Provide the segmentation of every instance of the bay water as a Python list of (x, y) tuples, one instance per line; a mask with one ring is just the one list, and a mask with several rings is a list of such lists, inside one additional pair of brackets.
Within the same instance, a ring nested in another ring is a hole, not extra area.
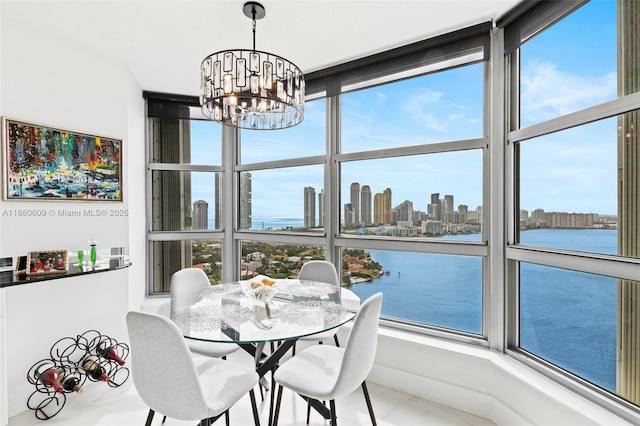
[[(616, 316), (617, 279), (527, 263), (520, 263), (520, 347), (609, 391), (615, 392), (616, 366)], [(368, 250), (371, 257), (389, 273), (371, 281), (352, 285), (351, 289), (363, 300), (379, 291), (384, 293), (382, 312), (383, 316), (481, 335), (482, 331), (482, 264), (480, 259), (471, 257), (377, 250)], [(613, 229), (546, 229), (521, 231), (521, 244), (615, 255), (617, 251), (617, 230)], [(302, 226), (302, 218), (254, 218), (252, 229), (277, 229)], [(448, 235), (440, 238), (450, 240), (480, 240), (480, 234), (466, 235)]]
[[(616, 297), (617, 279), (521, 262), (520, 315), (520, 347), (592, 382), (610, 391), (615, 391)], [(478, 334), (482, 334), (482, 267), (480, 259), (468, 257), (392, 251), (368, 250), (372, 258), (390, 273), (368, 282), (355, 284), (350, 287), (363, 300), (381, 290), (384, 294), (382, 314), (389, 317)], [(540, 229), (521, 232), (521, 244), (610, 254), (616, 254), (617, 231), (610, 229)], [(442, 239), (465, 240), (475, 239), (474, 235), (450, 235)]]

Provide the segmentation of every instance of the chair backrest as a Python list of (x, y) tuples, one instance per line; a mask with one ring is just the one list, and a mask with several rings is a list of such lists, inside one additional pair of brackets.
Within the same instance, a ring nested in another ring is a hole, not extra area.
[(337, 289), (332, 298), (335, 303), (341, 303), (341, 286), (335, 266), (330, 261), (315, 260), (305, 262), (299, 272), (298, 279), (301, 280), (323, 282), (335, 285)]
[(168, 319), (160, 315), (134, 311), (129, 311), (126, 316), (126, 320), (130, 342), (132, 375), (135, 386), (141, 398), (152, 410), (172, 418), (183, 420), (200, 420), (206, 418), (209, 412), (200, 387), (197, 371), (191, 354), (178, 327)]
[(356, 316), (346, 344), (339, 375), (332, 393), (335, 397), (343, 396), (351, 392), (361, 385), (365, 380), (372, 368), (376, 353), (378, 336), (378, 327), (382, 304), (383, 294), (379, 292), (371, 296), (363, 302)]
[(202, 269), (196, 268), (185, 268), (175, 272), (172, 276), (170, 285), (171, 305), (171, 314), (185, 308), (191, 306), (201, 300), (198, 290), (204, 289), (210, 287), (210, 282), (206, 274)]

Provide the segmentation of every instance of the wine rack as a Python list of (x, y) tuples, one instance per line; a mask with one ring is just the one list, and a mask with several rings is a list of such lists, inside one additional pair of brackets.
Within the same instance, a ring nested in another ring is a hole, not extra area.
[[(53, 387), (45, 385), (41, 378), (41, 374), (49, 368), (63, 369), (67, 373), (74, 375), (82, 388), (87, 381), (94, 382), (104, 382), (111, 387), (119, 387), (129, 378), (129, 369), (123, 365), (129, 354), (129, 346), (114, 339), (95, 330), (88, 330), (75, 338), (65, 337), (54, 343), (50, 350), (49, 357), (36, 362), (29, 370), (27, 374), (27, 379), (29, 383), (34, 385), (36, 389), (27, 400), (28, 409), (34, 410), (35, 417), (41, 420), (47, 420), (58, 414), (65, 405), (68, 392), (73, 394), (74, 390), (65, 389), (61, 392), (57, 392)], [(106, 348), (113, 349), (108, 356), (105, 352)], [(110, 359), (109, 355), (114, 357), (116, 359)]]

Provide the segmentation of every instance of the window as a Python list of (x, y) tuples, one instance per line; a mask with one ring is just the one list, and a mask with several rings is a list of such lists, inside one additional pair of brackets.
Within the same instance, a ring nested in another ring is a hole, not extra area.
[(448, 70), (346, 93), (341, 96), (342, 128), (341, 149), (342, 153), (387, 148), (483, 137), (483, 64), (473, 64)]
[(382, 315), (388, 318), (416, 324), (422, 324), (482, 335), (482, 258), (441, 255), (401, 251), (379, 250), (363, 250), (344, 248), (342, 260), (343, 282), (363, 300), (378, 292), (384, 292)]
[(615, 2), (593, 1), (577, 10), (522, 45), (520, 52), (521, 72), (520, 83), (521, 127), (551, 119), (617, 98), (616, 21), (616, 11)]
[(240, 173), (240, 211), (239, 228), (252, 230), (309, 231), (321, 232), (323, 224), (323, 165), (318, 165), (305, 166), (259, 170)]
[(440, 237), (446, 235), (460, 235), (471, 241), (481, 241), (482, 209), (482, 149), (469, 150), (346, 162), (341, 163), (341, 231), (345, 234), (370, 235), (401, 237)]
[(241, 131), (241, 137), (240, 163), (245, 164), (255, 163), (313, 156), (324, 156), (326, 152), (326, 100), (322, 98), (317, 100), (305, 102), (304, 121), (298, 125), (283, 131)]
[(617, 162), (618, 118), (614, 117), (522, 141), (519, 145), (520, 196), (519, 235), (522, 244), (607, 254), (617, 254), (617, 179), (618, 169)]
[(149, 120), (149, 133), (148, 186), (150, 195), (149, 206), (148, 240), (150, 288), (151, 294), (169, 292), (171, 275), (181, 268), (196, 267), (204, 269), (213, 284), (222, 282), (222, 208), (222, 133), (220, 125), (207, 121), (193, 119), (199, 112), (190, 98), (170, 99), (163, 95), (146, 92)]
[(218, 240), (184, 240), (152, 241), (151, 257), (153, 261), (153, 293), (169, 292), (171, 276), (177, 271), (184, 268), (194, 267), (202, 269), (207, 275), (212, 284), (222, 283), (222, 242)]
[(533, 354), (521, 358), (524, 362), (577, 389), (586, 397), (604, 403), (596, 395), (616, 396), (605, 401), (609, 409), (622, 413), (614, 401), (620, 397), (638, 406), (640, 402), (637, 392), (638, 327), (637, 302), (634, 295), (640, 279), (637, 263), (638, 254), (638, 168), (640, 158), (635, 147), (638, 143), (637, 67), (627, 62), (638, 50), (637, 3), (595, 2), (540, 2), (505, 27), (508, 75), (520, 77), (512, 81), (509, 92), (513, 112), (507, 125), (509, 158), (513, 158), (513, 173), (507, 173), (507, 181), (513, 180), (513, 203), (509, 206), (514, 228), (507, 250), (508, 287), (514, 290), (506, 304), (511, 316), (507, 323), (508, 347), (516, 354)]
[(319, 99), (305, 102), (305, 120), (295, 127), (275, 132), (268, 131), (258, 132), (244, 129), (241, 133), (241, 143), (239, 153), (243, 164), (238, 166), (239, 174), (239, 207), (238, 230), (301, 232), (323, 232), (325, 212), (324, 207), (324, 185), (326, 149), (326, 99)]
[(616, 381), (616, 312), (617, 280), (613, 278), (522, 262), (520, 266), (520, 347), (533, 354), (550, 361), (560, 367), (610, 391), (615, 391)]
[(291, 278), (296, 278), (302, 265), (309, 260), (325, 260), (325, 247), (307, 244), (281, 243), (270, 241), (241, 241), (242, 253), (241, 278), (246, 279), (261, 274), (280, 279)]

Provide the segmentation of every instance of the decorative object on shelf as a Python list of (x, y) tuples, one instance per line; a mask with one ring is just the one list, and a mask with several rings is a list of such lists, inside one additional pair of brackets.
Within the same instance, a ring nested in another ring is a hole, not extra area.
[(286, 59), (274, 54), (256, 50), (255, 36), (256, 28), (256, 20), (264, 18), (266, 14), (265, 8), (259, 2), (249, 1), (244, 4), (243, 13), (252, 20), (253, 36), (253, 50), (244, 49), (224, 50), (205, 57), (201, 64), (201, 88), (200, 101), (202, 112), (206, 117), (222, 124), (246, 129), (273, 130), (295, 126), (303, 121), (304, 115), (305, 82), (303, 73), (296, 65)]
[(46, 250), (42, 251), (32, 251), (27, 254), (26, 271), (27, 275), (64, 273), (68, 271), (68, 252), (65, 250)]
[(79, 271), (83, 271), (83, 270), (84, 250), (78, 250), (77, 253), (77, 257), (78, 261), (77, 266)]
[(96, 268), (95, 267), (96, 262), (97, 258), (97, 250), (96, 246), (97, 244), (97, 240), (93, 239), (89, 239), (90, 249), (90, 261), (92, 269)]
[(26, 274), (27, 270), (27, 264), (28, 266), (27, 260), (27, 256), (18, 256), (16, 259), (15, 270), (16, 274), (18, 274), (22, 273)]
[(129, 378), (129, 370), (124, 365), (129, 353), (129, 346), (110, 337), (102, 334), (95, 330), (89, 330), (75, 338), (65, 337), (57, 341), (50, 349), (50, 357), (36, 362), (29, 370), (27, 374), (28, 382), (36, 386), (36, 390), (31, 394), (27, 401), (28, 408), (34, 410), (34, 415), (41, 420), (46, 420), (51, 418), (61, 411), (66, 402), (66, 395), (70, 393), (81, 393), (84, 389), (84, 384), (87, 380), (95, 382), (105, 381), (110, 387), (119, 387)]
[(15, 121), (3, 118), (3, 137), (5, 157), (3, 199), (8, 200), (59, 200), (122, 201), (121, 148), (122, 140), (97, 136)]
[(12, 257), (1, 257), (0, 260), (0, 272), (8, 271), (12, 271), (14, 268), (14, 261)]

